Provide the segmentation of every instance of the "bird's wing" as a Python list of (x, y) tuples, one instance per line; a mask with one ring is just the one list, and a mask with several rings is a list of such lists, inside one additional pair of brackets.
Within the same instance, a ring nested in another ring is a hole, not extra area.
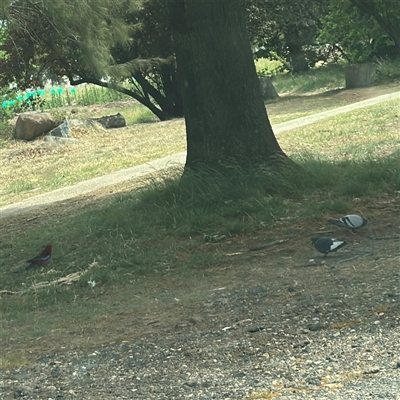
[(338, 248), (342, 246), (346, 242), (335, 239), (332, 239), (332, 243), (330, 247), (330, 251), (333, 251)]
[(29, 260), (27, 260), (28, 263), (32, 263), (39, 262), (47, 261), (49, 260), (51, 256), (50, 254), (47, 254), (42, 256), (40, 255), (39, 255)]
[(348, 227), (353, 228), (357, 228), (363, 225), (363, 218), (357, 215), (348, 215), (343, 217), (340, 220)]
[(329, 220), (328, 219), (327, 224), (334, 225), (341, 227), (348, 227), (348, 226), (342, 219), (344, 218), (342, 218), (338, 220)]

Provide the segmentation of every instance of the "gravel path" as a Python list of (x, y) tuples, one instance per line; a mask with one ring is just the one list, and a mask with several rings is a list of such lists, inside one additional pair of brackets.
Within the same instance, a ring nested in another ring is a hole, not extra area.
[[(400, 337), (398, 315), (384, 319), (379, 317), (346, 330), (319, 330), (316, 325), (302, 328), (292, 322), (291, 312), (279, 316), (284, 323), (265, 324), (265, 320), (239, 323), (230, 329), (205, 332), (193, 331), (147, 337), (132, 343), (116, 343), (103, 346), (89, 353), (75, 352), (41, 357), (33, 367), (26, 367), (11, 371), (0, 371), (1, 384), (0, 395), (2, 399), (24, 398), (29, 399), (225, 399), (242, 399), (247, 395), (259, 393), (259, 397), (248, 397), (255, 399), (266, 399), (274, 397), (293, 399), (400, 399)], [(263, 324), (263, 330), (258, 329), (259, 322)]]

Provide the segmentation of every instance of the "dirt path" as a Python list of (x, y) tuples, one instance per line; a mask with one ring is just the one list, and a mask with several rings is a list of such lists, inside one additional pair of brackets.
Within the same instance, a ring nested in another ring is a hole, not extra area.
[[(152, 161), (148, 163), (118, 171), (104, 176), (95, 178), (70, 186), (62, 188), (26, 199), (20, 202), (8, 205), (0, 208), (0, 219), (15, 215), (20, 215), (25, 212), (31, 210), (56, 202), (66, 200), (114, 185), (143, 177), (147, 175), (171, 166), (178, 166), (184, 164), (186, 153), (183, 152)], [(383, 102), (400, 98), (400, 91), (387, 94), (361, 101), (345, 106), (275, 125), (273, 127), (275, 134), (298, 128), (328, 118), (341, 114), (377, 104)]]

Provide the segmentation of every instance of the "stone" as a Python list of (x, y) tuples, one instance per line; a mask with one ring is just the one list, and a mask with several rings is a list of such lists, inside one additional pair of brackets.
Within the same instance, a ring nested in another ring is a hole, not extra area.
[(104, 116), (99, 118), (94, 118), (93, 120), (101, 124), (105, 129), (116, 128), (124, 127), (126, 126), (126, 122), (124, 117), (119, 113), (115, 114), (117, 115)]
[(279, 98), (279, 96), (274, 87), (270, 78), (271, 77), (263, 77), (259, 79), (260, 83), (263, 100), (274, 100), (278, 98)]
[(15, 131), (15, 138), (22, 140), (30, 141), (50, 131), (59, 125), (59, 120), (54, 117), (50, 114), (41, 112), (27, 112), (19, 115), (16, 122)]
[(69, 136), (69, 124), (67, 119), (64, 119), (62, 123), (58, 126), (50, 131), (48, 135), (48, 136), (59, 137), (63, 137), (65, 138)]

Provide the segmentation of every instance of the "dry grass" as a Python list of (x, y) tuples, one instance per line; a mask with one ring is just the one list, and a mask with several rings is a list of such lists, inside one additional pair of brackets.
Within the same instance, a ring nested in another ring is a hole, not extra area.
[[(78, 142), (58, 146), (38, 140), (29, 143), (10, 140), (2, 143), (0, 150), (0, 180), (2, 184), (0, 191), (0, 206), (8, 204), (42, 193), (139, 164), (184, 150), (186, 148), (184, 119), (179, 119), (166, 122), (156, 122), (130, 125), (139, 106), (131, 101), (122, 101), (103, 105), (96, 105), (84, 107), (69, 107), (56, 112), (61, 116), (67, 115), (71, 118), (84, 118), (123, 113), (129, 126), (120, 129), (108, 130), (103, 129), (72, 132), (72, 136), (78, 138)], [(341, 106), (395, 90), (393, 83), (370, 88), (348, 91), (339, 90), (322, 94), (286, 97), (279, 101), (267, 105), (269, 116), (273, 124), (278, 123)], [(285, 142), (285, 135), (279, 137), (283, 147), (289, 152), (300, 145), (302, 149), (307, 150), (314, 146), (312, 128), (304, 128), (299, 136), (289, 143)], [(326, 132), (330, 129), (327, 121)], [(396, 132), (394, 124), (391, 129)], [(345, 121), (344, 117), (338, 123)]]
[(295, 153), (312, 154), (317, 154), (321, 157), (328, 159), (343, 160), (350, 160), (362, 157), (380, 158), (391, 154), (400, 148), (399, 134), (400, 130), (400, 101), (391, 101), (381, 105), (370, 107), (353, 112), (340, 115), (300, 129), (294, 135), (289, 132), (284, 132), (279, 135), (279, 141), (284, 150), (289, 154)]
[(44, 142), (40, 140), (30, 143), (13, 141), (7, 147), (0, 150), (1, 156), (1, 162), (0, 179), (3, 183), (0, 194), (0, 205), (8, 204), (31, 196), (98, 176), (102, 175), (159, 158), (167, 154), (173, 154), (185, 149), (185, 133), (183, 120), (176, 120), (149, 124), (138, 124), (124, 128), (113, 130), (98, 129), (76, 132), (73, 136), (78, 138), (78, 143), (69, 143), (58, 147), (53, 144)]

